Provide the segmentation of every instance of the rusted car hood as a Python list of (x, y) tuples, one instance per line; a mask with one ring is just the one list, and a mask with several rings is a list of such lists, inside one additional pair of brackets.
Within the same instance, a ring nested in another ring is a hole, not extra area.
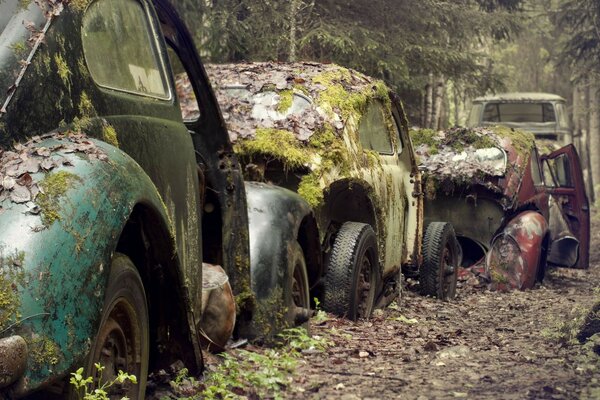
[(505, 209), (512, 209), (517, 205), (519, 189), (528, 164), (529, 158), (534, 145), (534, 136), (530, 133), (501, 126), (480, 128), (453, 128), (446, 131), (412, 130), (411, 135), (425, 180), (425, 195), (431, 199), (439, 191), (449, 193), (458, 187), (478, 187), (497, 197)]

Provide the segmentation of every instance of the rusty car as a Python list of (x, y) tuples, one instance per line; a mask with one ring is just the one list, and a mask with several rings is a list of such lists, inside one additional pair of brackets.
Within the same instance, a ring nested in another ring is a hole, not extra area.
[(578, 156), (572, 144), (542, 155), (531, 133), (501, 126), (482, 128), (453, 128), (445, 131), (413, 130), (411, 134), (424, 176), (426, 220), (445, 219), (453, 223), (462, 251), (462, 267), (469, 268), (495, 289), (530, 288), (543, 279), (547, 265), (582, 268), (587, 268), (589, 264), (590, 215)]
[[(296, 191), (313, 207), (317, 220), (323, 269), (320, 274), (309, 270), (310, 295), (320, 298), (324, 310), (353, 319), (370, 316), (374, 308), (390, 302), (396, 295), (403, 279), (402, 268), (421, 274), (422, 293), (445, 299), (454, 297), (458, 259), (457, 246), (452, 226), (446, 222), (432, 221), (423, 233), (421, 184), (401, 102), (382, 82), (355, 71), (332, 64), (304, 63), (266, 63), (207, 65), (207, 71), (213, 83), (235, 150), (244, 166), (247, 179), (268, 182)], [(181, 97), (185, 98), (186, 81), (180, 80)]]
[[(317, 224), (308, 204), (292, 191), (260, 183), (246, 185), (217, 103), (192, 38), (173, 7), (165, 0), (38, 0), (34, 1), (2, 0), (0, 8), (0, 398), (18, 398), (37, 392), (69, 397), (69, 373), (83, 365), (85, 375), (98, 378), (93, 364), (100, 363), (105, 369), (101, 379), (111, 381), (119, 370), (138, 376), (136, 385), (112, 387), (132, 399), (143, 399), (148, 372), (163, 368), (180, 359), (192, 375), (204, 368), (200, 344), (208, 327), (203, 324), (212, 304), (202, 304), (204, 290), (230, 282), (236, 302), (229, 310), (237, 311), (237, 336), (270, 337), (286, 326), (305, 323), (310, 314), (307, 270), (319, 274), (318, 238), (311, 235)], [(172, 71), (187, 73), (198, 113), (183, 120)], [(221, 266), (227, 274), (207, 281), (203, 280), (203, 263)]]
[(499, 124), (533, 133), (536, 139), (548, 139), (566, 143), (571, 142), (572, 131), (570, 127), (566, 103), (565, 99), (555, 94), (534, 92), (515, 92), (479, 97), (473, 100), (467, 123), (467, 127), (495, 126)]

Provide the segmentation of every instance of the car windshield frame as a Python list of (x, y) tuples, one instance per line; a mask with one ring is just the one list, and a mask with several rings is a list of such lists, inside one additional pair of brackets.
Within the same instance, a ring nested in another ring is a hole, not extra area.
[[(0, 93), (4, 94), (0, 98), (0, 118), (5, 113), (9, 103), (26, 71), (50, 24), (52, 18), (46, 19), (42, 10), (36, 3), (32, 2), (26, 7), (18, 0), (5, 0), (0, 3), (0, 15), (4, 15), (0, 21)], [(34, 37), (30, 30), (32, 26), (36, 30), (41, 30), (33, 44), (30, 39)]]

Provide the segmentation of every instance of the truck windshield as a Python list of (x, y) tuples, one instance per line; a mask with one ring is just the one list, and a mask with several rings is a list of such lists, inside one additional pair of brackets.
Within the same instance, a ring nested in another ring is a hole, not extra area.
[(535, 103), (529, 102), (512, 102), (508, 103), (487, 103), (484, 110), (483, 122), (490, 122), (543, 123), (553, 122), (553, 124), (556, 120), (554, 108), (552, 103), (546, 102)]
[(0, 0), (0, 110), (4, 108), (21, 69), (31, 52), (33, 43), (28, 42), (32, 34), (30, 30), (34, 31), (41, 31), (45, 22), (43, 13), (39, 6), (33, 1), (11, 0)]

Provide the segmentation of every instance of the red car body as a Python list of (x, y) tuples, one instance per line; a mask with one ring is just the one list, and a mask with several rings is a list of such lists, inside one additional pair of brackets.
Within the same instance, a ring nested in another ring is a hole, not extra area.
[(547, 265), (581, 268), (587, 268), (589, 264), (589, 206), (585, 191), (579, 158), (573, 145), (569, 145), (542, 156), (531, 134), (502, 127), (468, 129), (455, 128), (445, 132), (417, 131), (411, 135), (420, 158), (425, 182), (425, 221), (443, 218), (454, 225), (463, 253), (462, 266), (482, 277), (492, 288), (501, 290), (510, 288), (525, 289), (533, 287), (536, 282), (542, 280)]

